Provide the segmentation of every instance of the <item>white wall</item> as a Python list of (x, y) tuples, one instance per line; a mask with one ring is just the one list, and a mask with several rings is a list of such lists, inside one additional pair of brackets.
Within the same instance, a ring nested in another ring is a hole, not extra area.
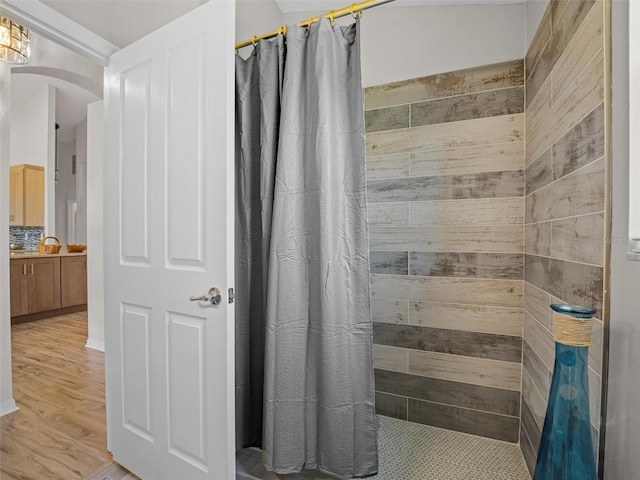
[(526, 45), (525, 52), (529, 48), (549, 2), (549, 0), (526, 0)]
[(86, 123), (87, 169), (87, 214), (86, 233), (87, 237), (88, 311), (88, 332), (87, 347), (104, 351), (104, 280), (103, 276), (104, 266), (103, 239), (103, 132), (103, 100), (88, 105), (88, 115)]
[(68, 220), (67, 215), (67, 200), (75, 200), (76, 193), (75, 178), (72, 174), (72, 156), (76, 154), (76, 143), (75, 139), (69, 142), (59, 142), (57, 150), (58, 152), (58, 181), (55, 185), (56, 203), (56, 235), (63, 245), (69, 243), (67, 233)]
[[(379, 7), (365, 11), (362, 20), (361, 43), (363, 86), (370, 86), (522, 58), (525, 53), (525, 4), (509, 5), (479, 5), (412, 7)], [(285, 24), (292, 24), (321, 12), (284, 14)], [(351, 21), (350, 17), (344, 17), (340, 22)]]
[(56, 95), (54, 86), (49, 85), (41, 85), (34, 89), (33, 93), (28, 101), (19, 103), (12, 97), (11, 106), (10, 165), (27, 164), (45, 167), (45, 233), (50, 234), (55, 234), (55, 108)]
[[(11, 356), (10, 304), (6, 299), (10, 299), (9, 282), (9, 195), (0, 195), (0, 225), (0, 297), (3, 301), (0, 301), (0, 416), (13, 412), (17, 409), (12, 393)], [(3, 100), (0, 104), (0, 192), (8, 192), (9, 186), (9, 162), (10, 152), (9, 148), (10, 134), (10, 103)], [(10, 99), (10, 66), (0, 61), (0, 99)]]
[(85, 120), (76, 126), (76, 174), (74, 179), (76, 183), (75, 190), (75, 198), (77, 202), (76, 229), (76, 233), (75, 244), (87, 244), (87, 147), (87, 120)]
[(69, 71), (84, 76), (102, 85), (103, 71), (102, 67), (96, 64), (79, 54), (57, 44), (32, 32), (30, 44), (31, 52), (30, 60), (27, 66), (32, 67), (36, 66), (56, 68)]
[(636, 480), (640, 471), (640, 457), (637, 452), (640, 441), (640, 362), (640, 298), (638, 294), (640, 282), (640, 262), (626, 260), (628, 227), (629, 169), (629, 115), (628, 50), (628, 0), (617, 0), (612, 3), (613, 124), (612, 211), (611, 289), (610, 341), (609, 348), (609, 391), (607, 407), (605, 456), (605, 480)]
[[(255, 35), (260, 35), (275, 30), (281, 26), (283, 22), (283, 18), (282, 13), (274, 0), (236, 0), (236, 42), (244, 41)], [(241, 53), (245, 58), (251, 51), (251, 47), (246, 47)]]

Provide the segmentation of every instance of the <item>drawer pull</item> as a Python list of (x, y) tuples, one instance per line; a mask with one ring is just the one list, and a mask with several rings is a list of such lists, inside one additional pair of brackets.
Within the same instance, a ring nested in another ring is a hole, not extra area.
[(27, 264), (25, 264), (27, 263), (23, 264), (23, 275), (27, 275)]

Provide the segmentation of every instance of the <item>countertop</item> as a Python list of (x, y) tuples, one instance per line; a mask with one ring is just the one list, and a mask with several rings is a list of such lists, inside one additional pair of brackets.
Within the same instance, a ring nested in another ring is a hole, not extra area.
[(10, 260), (17, 259), (44, 258), (56, 257), (79, 256), (86, 256), (86, 252), (78, 252), (70, 253), (61, 250), (61, 252), (57, 254), (40, 254), (36, 252), (11, 252), (10, 256)]

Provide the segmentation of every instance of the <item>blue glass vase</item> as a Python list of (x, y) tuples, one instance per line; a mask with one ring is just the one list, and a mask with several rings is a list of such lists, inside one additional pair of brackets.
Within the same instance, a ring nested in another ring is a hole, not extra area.
[[(534, 480), (598, 480), (591, 434), (588, 381), (588, 347), (568, 345), (555, 341), (556, 355), (552, 382), (534, 476)], [(554, 311), (577, 318), (588, 319), (594, 314), (596, 310), (562, 305), (550, 305)]]

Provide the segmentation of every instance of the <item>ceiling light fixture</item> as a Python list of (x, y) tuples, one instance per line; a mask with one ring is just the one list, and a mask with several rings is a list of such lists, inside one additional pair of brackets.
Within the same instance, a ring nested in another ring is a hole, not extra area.
[(28, 62), (30, 50), (29, 45), (30, 34), (29, 30), (5, 17), (0, 16), (0, 60), (8, 63), (17, 64), (24, 64)]

